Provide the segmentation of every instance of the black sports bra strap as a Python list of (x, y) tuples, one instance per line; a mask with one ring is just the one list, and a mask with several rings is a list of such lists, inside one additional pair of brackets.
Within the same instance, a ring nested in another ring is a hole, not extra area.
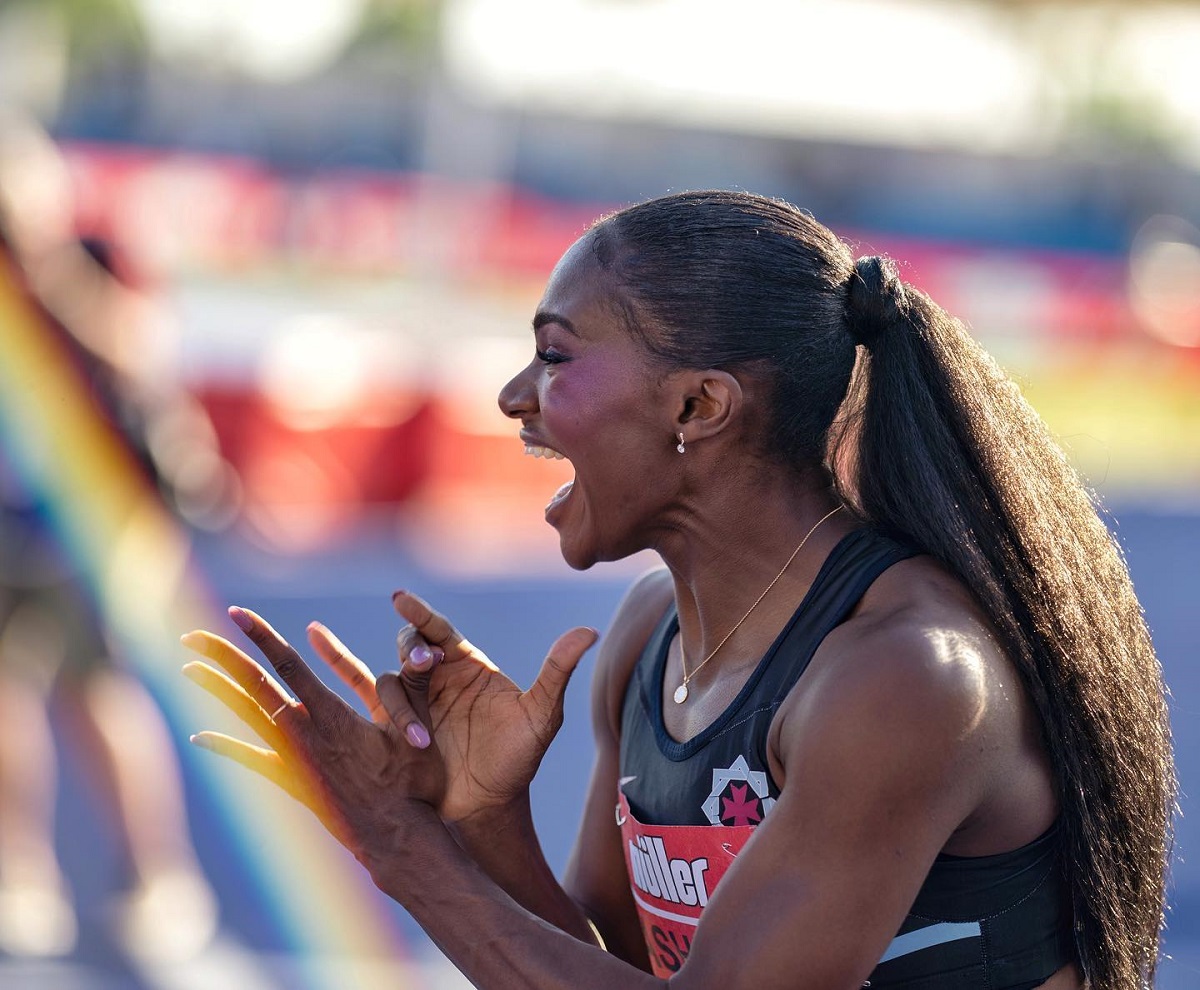
[[(892, 565), (915, 555), (914, 551), (868, 528), (861, 528), (850, 533), (837, 544), (824, 563), (807, 596), (790, 620), (767, 655), (759, 697), (770, 697), (777, 706), (795, 685), (826, 636), (849, 616), (873, 582)], [(771, 662), (778, 655), (784, 662)]]

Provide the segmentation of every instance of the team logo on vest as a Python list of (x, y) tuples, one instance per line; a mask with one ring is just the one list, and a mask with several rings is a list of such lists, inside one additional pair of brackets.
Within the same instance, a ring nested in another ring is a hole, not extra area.
[(712, 789), (708, 798), (702, 806), (703, 812), (713, 825), (745, 826), (759, 824), (775, 804), (775, 799), (770, 797), (766, 773), (762, 771), (751, 771), (744, 756), (739, 756), (728, 769), (714, 768)]

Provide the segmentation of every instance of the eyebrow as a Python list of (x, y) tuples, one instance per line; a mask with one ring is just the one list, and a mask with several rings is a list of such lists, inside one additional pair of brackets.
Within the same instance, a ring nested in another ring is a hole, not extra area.
[(560, 314), (544, 311), (540, 311), (534, 315), (531, 328), (535, 331), (550, 323), (558, 324), (571, 334), (578, 337), (579, 333), (570, 320)]

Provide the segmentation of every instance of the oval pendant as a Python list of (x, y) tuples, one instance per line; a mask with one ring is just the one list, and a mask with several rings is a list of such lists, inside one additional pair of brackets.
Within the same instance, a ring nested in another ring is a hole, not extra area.
[(676, 704), (681, 704), (686, 701), (688, 694), (688, 689), (686, 683), (685, 683), (678, 686), (673, 695), (673, 699)]

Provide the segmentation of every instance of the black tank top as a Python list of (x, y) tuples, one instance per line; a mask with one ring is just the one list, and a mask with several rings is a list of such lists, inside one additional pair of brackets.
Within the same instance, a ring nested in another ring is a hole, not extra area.
[[(671, 739), (663, 723), (663, 683), (668, 650), (679, 624), (673, 603), (656, 628), (633, 671), (623, 702), (617, 820), (622, 829), (627, 866), (654, 971), (665, 979), (681, 967), (701, 912), (722, 874), (779, 797), (779, 788), (769, 772), (767, 741), (771, 720), (828, 633), (848, 616), (872, 582), (891, 565), (915, 553), (869, 528), (852, 531), (833, 548), (803, 600), (732, 703), (709, 727), (685, 743)], [(1028, 990), (1075, 958), (1056, 826), (1034, 842), (1010, 852), (984, 857), (938, 856), (901, 928), (869, 978), (872, 990)]]

